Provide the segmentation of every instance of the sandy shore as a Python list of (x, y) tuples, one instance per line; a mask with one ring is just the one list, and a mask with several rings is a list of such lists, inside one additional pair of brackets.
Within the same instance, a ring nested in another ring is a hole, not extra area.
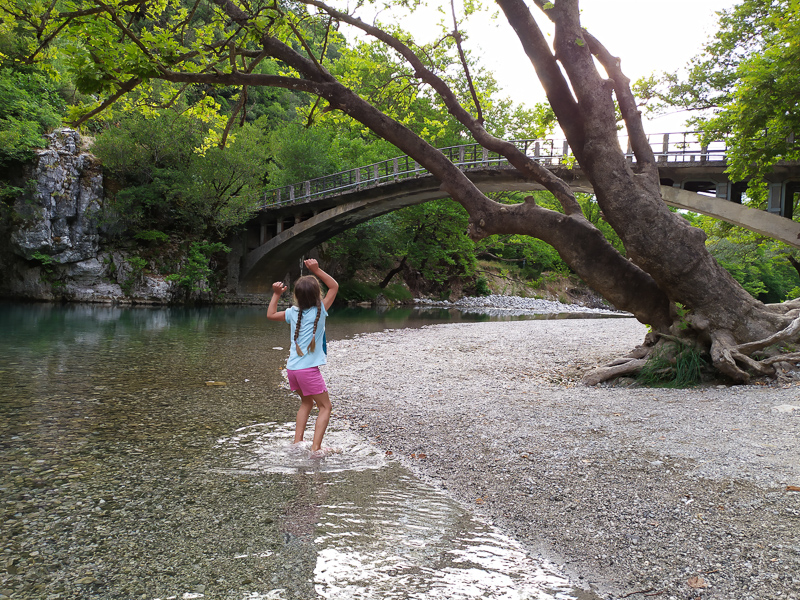
[(576, 583), (604, 598), (723, 599), (800, 599), (800, 493), (790, 489), (800, 485), (800, 409), (800, 387), (726, 386), (679, 390), (581, 386), (577, 381), (585, 370), (629, 351), (643, 340), (645, 328), (633, 319), (608, 319), (519, 321), (429, 326), (422, 329), (386, 331), (331, 343), (325, 375), (334, 400), (334, 419), (348, 418), (385, 450), (526, 545), (530, 552), (558, 563)]

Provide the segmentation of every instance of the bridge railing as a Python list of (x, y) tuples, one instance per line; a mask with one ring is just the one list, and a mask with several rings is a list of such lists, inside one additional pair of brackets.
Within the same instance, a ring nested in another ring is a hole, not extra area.
[[(399, 157), (266, 191), (260, 208), (265, 208), (310, 201), (349, 192), (427, 175), (428, 171), (407, 155)], [(702, 145), (697, 131), (649, 135), (648, 140), (659, 163), (701, 163), (725, 160), (726, 147), (724, 142), (715, 142), (709, 145)], [(575, 161), (566, 140), (550, 139), (524, 139), (510, 141), (528, 156), (546, 166), (571, 166)], [(510, 166), (506, 158), (477, 144), (468, 144), (439, 149), (447, 158), (462, 170), (478, 168), (501, 168)], [(620, 137), (620, 144), (630, 162), (635, 162), (627, 137)]]

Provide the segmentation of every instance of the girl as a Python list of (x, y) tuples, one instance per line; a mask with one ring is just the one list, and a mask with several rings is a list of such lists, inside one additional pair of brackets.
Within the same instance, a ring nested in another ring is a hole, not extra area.
[[(295, 305), (285, 311), (277, 311), (278, 300), (288, 288), (281, 282), (275, 282), (272, 287), (273, 293), (267, 312), (267, 318), (274, 321), (285, 321), (291, 325), (290, 355), (287, 364), (287, 374), (291, 389), (300, 395), (301, 403), (297, 416), (294, 444), (302, 442), (309, 415), (315, 402), (319, 410), (315, 426), (311, 450), (311, 458), (322, 458), (331, 452), (327, 449), (322, 449), (322, 440), (328, 424), (332, 408), (326, 386), (319, 369), (320, 365), (326, 364), (326, 355), (323, 349), (326, 316), (338, 292), (338, 283), (320, 268), (316, 260), (310, 259), (303, 262), (313, 275), (301, 277), (295, 282), (294, 293)], [(322, 297), (319, 279), (328, 287), (327, 293)]]

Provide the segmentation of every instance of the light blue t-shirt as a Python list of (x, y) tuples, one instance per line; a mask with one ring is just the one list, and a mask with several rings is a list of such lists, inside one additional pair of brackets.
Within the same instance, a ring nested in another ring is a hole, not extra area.
[(308, 348), (311, 341), (314, 328), (314, 323), (317, 313), (317, 308), (313, 307), (305, 310), (302, 317), (299, 335), (297, 341), (304, 356), (298, 356), (294, 340), (294, 335), (299, 312), (298, 307), (293, 306), (285, 311), (285, 321), (290, 324), (290, 353), (287, 363), (287, 370), (298, 370), (326, 364), (326, 357), (323, 339), (325, 331), (325, 322), (328, 314), (324, 306), (320, 304), (321, 313), (317, 325), (315, 337), (316, 343), (314, 351), (310, 352)]

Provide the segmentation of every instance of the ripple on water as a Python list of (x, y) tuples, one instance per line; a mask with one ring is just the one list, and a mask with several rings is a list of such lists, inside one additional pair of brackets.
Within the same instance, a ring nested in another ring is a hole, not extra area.
[[(310, 454), (310, 443), (305, 443), (297, 445), (293, 444), (295, 423), (267, 422), (239, 428), (230, 436), (219, 439), (216, 445), (229, 452), (232, 467), (217, 471), (242, 474), (270, 473), (287, 474), (309, 472), (324, 472), (359, 471), (369, 469), (380, 469), (387, 463), (381, 451), (348, 430), (329, 429), (325, 437), (325, 447), (331, 447), (336, 452), (322, 459), (311, 459)], [(313, 427), (314, 423), (312, 418), (309, 425), (309, 432)]]
[[(307, 453), (292, 448), (294, 423), (264, 423), (242, 428), (217, 442), (229, 458), (231, 467), (218, 471), (236, 475), (281, 474), (301, 493), (288, 505), (281, 524), (287, 546), (312, 557), (313, 573), (309, 573), (316, 597), (334, 600), (528, 600), (597, 598), (592, 594), (577, 589), (550, 564), (532, 559), (520, 544), (474, 516), (439, 491), (423, 483), (351, 431), (331, 428), (325, 440), (342, 451), (322, 460), (310, 460)], [(293, 599), (293, 593), (276, 588), (267, 595), (246, 596), (246, 600)], [(281, 561), (280, 551), (267, 559)]]

